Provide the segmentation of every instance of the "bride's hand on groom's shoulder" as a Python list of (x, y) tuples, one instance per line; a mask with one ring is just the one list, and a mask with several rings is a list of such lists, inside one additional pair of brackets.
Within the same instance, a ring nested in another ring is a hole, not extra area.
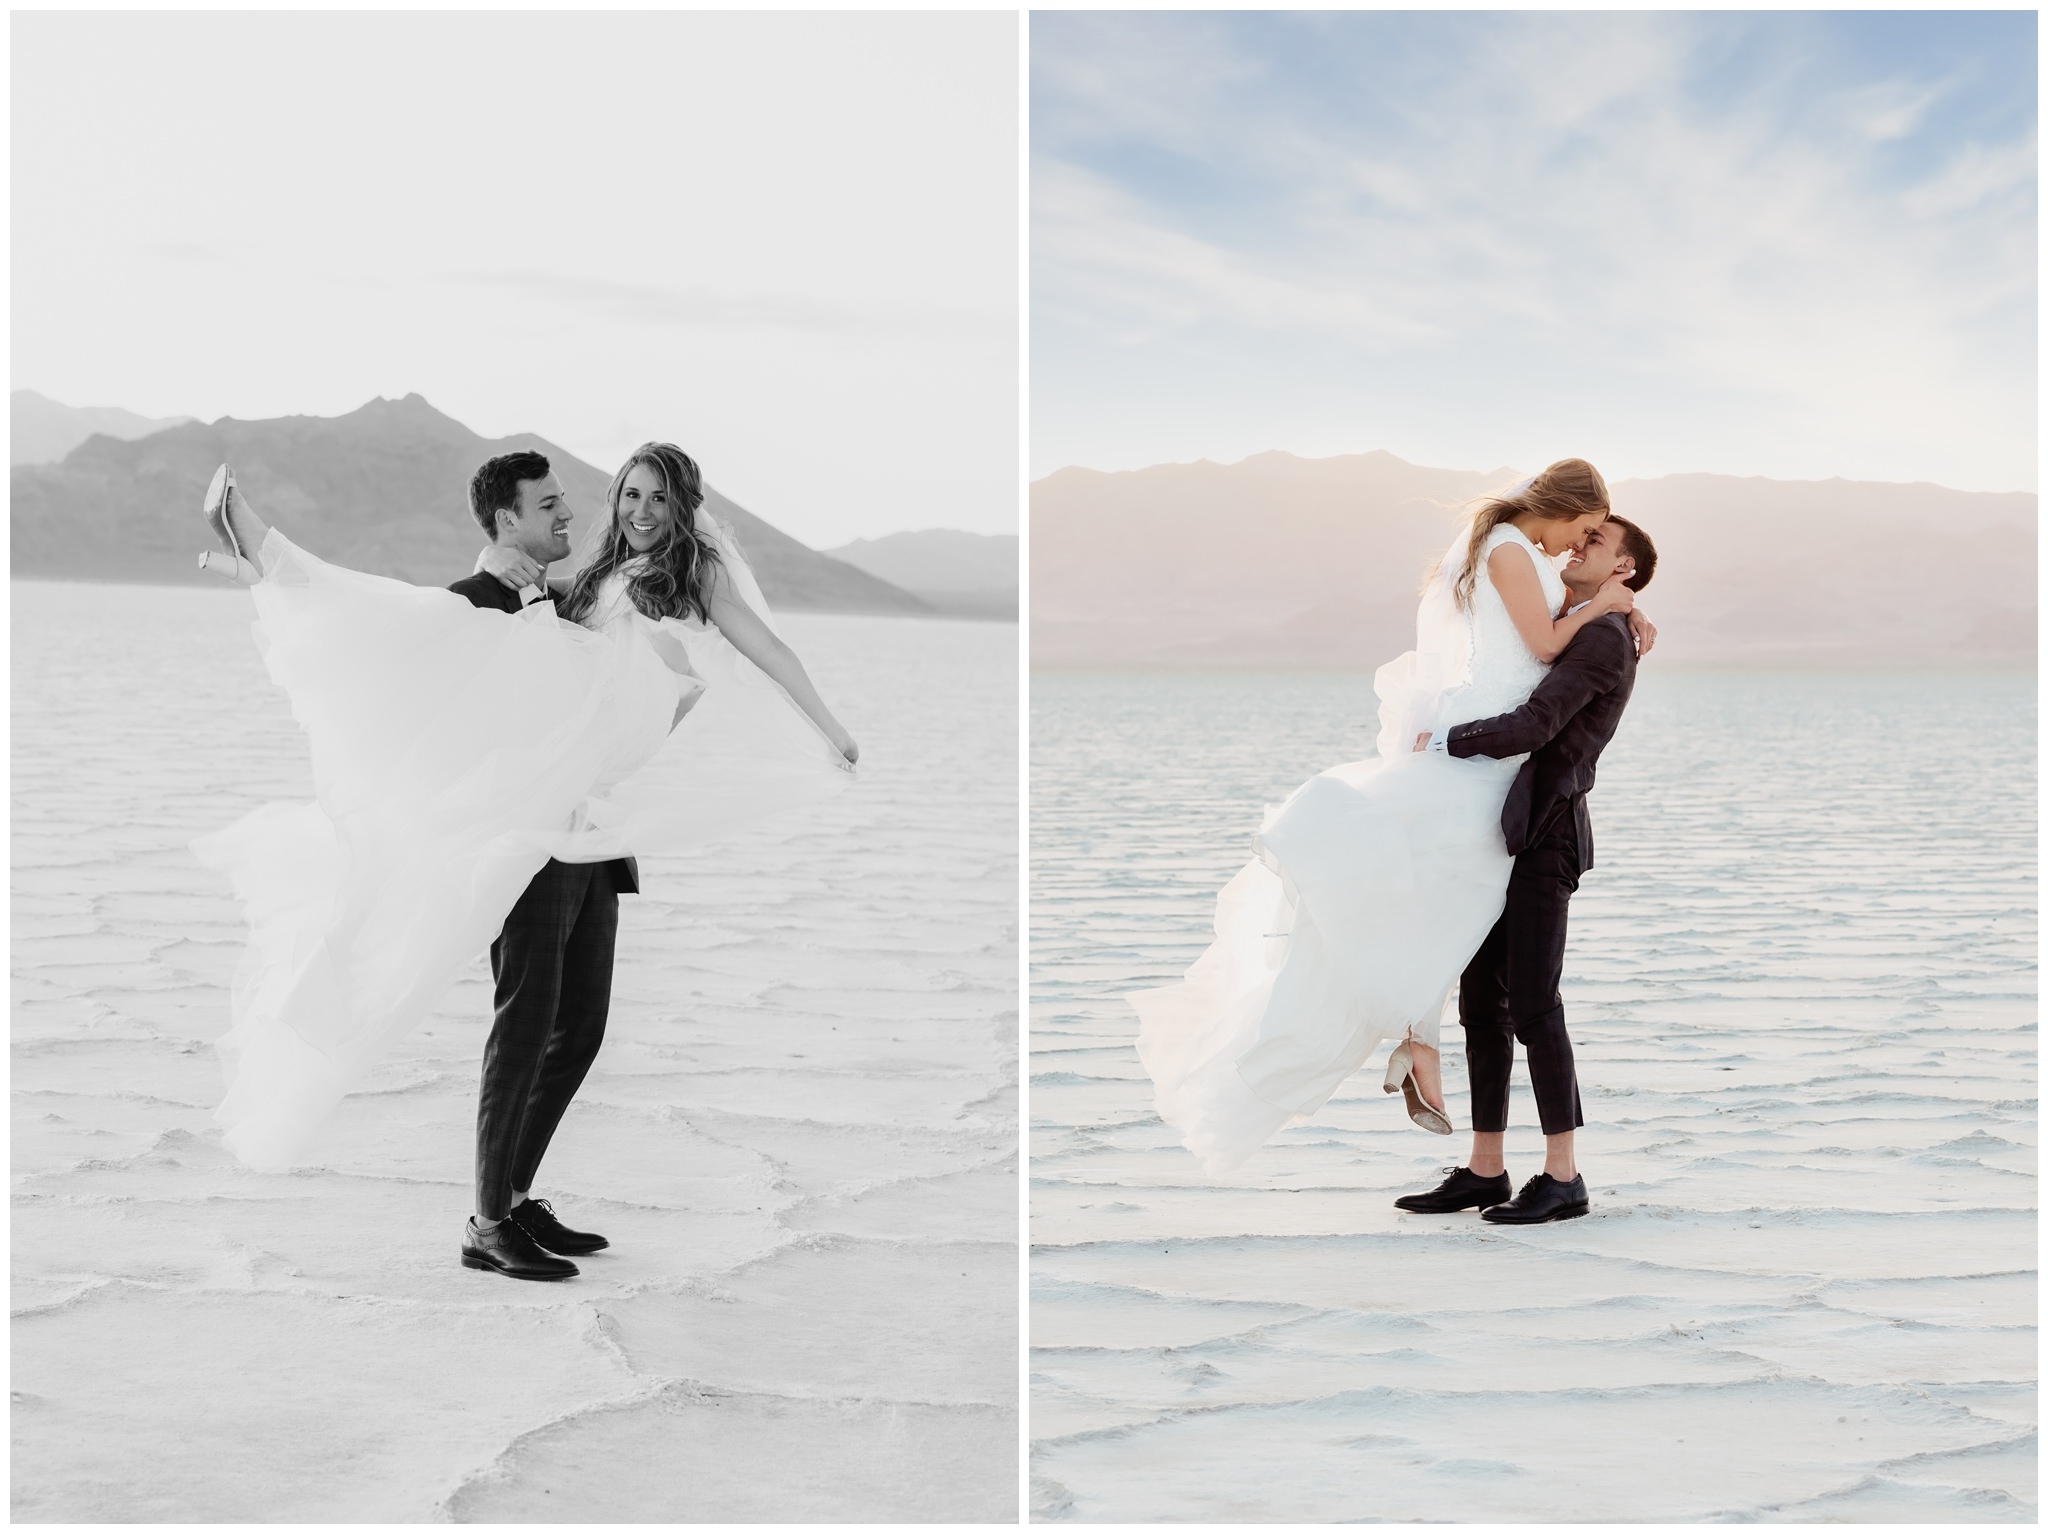
[(495, 543), (485, 549), (479, 559), (479, 568), (515, 592), (529, 586), (540, 586), (544, 572), (539, 563), (530, 556), (509, 546)]
[(1649, 653), (1655, 642), (1657, 631), (1655, 626), (1641, 610), (1632, 607), (1629, 612), (1629, 624), (1635, 638), (1638, 657)]
[(1610, 612), (1633, 613), (1634, 592), (1625, 585), (1621, 577), (1611, 577), (1599, 587), (1590, 605), (1593, 615), (1598, 616)]

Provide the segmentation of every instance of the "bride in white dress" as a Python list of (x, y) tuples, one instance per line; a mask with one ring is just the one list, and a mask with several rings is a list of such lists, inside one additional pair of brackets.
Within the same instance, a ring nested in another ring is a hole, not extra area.
[(292, 1166), (336, 1104), (441, 997), (466, 964), (489, 945), (530, 880), (551, 857), (570, 863), (689, 851), (767, 815), (831, 797), (848, 785), (858, 751), (779, 636), (731, 533), (701, 510), (694, 463), (668, 444), (646, 444), (614, 478), (601, 544), (560, 607), (538, 600), (515, 614), (478, 608), (457, 593), (349, 571), (314, 558), (258, 519), (224, 465), (208, 494), (207, 513), (229, 557), (207, 556), (251, 586), (257, 643), (309, 741), (316, 801), (262, 806), (193, 848), (231, 879), (252, 931), (232, 992), (233, 1026), (219, 1043), (230, 1086), (216, 1116), (235, 1155), (260, 1171)]
[(1177, 985), (1132, 994), (1141, 1023), (1137, 1049), (1155, 1085), (1157, 1111), (1212, 1172), (1234, 1169), (1285, 1124), (1313, 1115), (1386, 1037), (1404, 1036), (1391, 1063), (1387, 1090), (1403, 1090), (1415, 1122), (1448, 1134), (1436, 1064), (1441, 1017), (1455, 1002), (1455, 982), (1503, 910), (1511, 863), (1500, 824), (1502, 805), (1523, 759), (1458, 758), (1415, 750), (1418, 737), (1518, 708), (1579, 628), (1608, 611), (1631, 611), (1632, 593), (1615, 581), (1571, 615), (1560, 616), (1566, 594), (1555, 563), (1609, 514), (1606, 486), (1591, 464), (1568, 458), (1479, 507), (1427, 580), (1417, 616), (1417, 648), (1376, 672), (1380, 726), (1376, 758), (1330, 768), (1268, 812), (1254, 843), (1258, 855), (1218, 894), (1214, 942)]

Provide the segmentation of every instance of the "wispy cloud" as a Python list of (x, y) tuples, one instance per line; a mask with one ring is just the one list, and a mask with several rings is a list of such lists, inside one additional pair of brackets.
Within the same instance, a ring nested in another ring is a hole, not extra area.
[(972, 341), (1007, 340), (1014, 329), (1014, 317), (1004, 314), (885, 303), (853, 304), (805, 295), (732, 292), (709, 289), (643, 285), (602, 278), (532, 271), (472, 272), (453, 274), (448, 280), (470, 287), (500, 290), (601, 315), (610, 320), (638, 326), (706, 327), (733, 330), (771, 329), (854, 338), (890, 337)]
[[(1540, 390), (1551, 418), (1637, 422), (1638, 468), (1870, 474), (2010, 485), (2032, 482), (2035, 150), (2030, 100), (1999, 129), (1956, 117), (1974, 102), (1954, 59), (1850, 67), (1790, 19), (1613, 13), (1438, 15), (1054, 18), (1034, 32), (1034, 420), (1042, 470), (1110, 443), (1098, 370), (1118, 367), (1137, 459), (1168, 444), (1141, 403), (1150, 384), (1206, 357), (1216, 417), (1255, 418), (1276, 370), (1323, 382), (1341, 376), (1357, 423), (1461, 414), (1475, 463), (1508, 456), (1518, 424), (1488, 419)], [(1059, 396), (1068, 379), (1088, 380), (1087, 429), (1069, 432)], [(1182, 376), (1172, 382), (1181, 438), (1201, 408)], [(1474, 383), (1490, 369), (1526, 380), (1520, 392)], [(1357, 441), (1416, 453), (1437, 443)]]

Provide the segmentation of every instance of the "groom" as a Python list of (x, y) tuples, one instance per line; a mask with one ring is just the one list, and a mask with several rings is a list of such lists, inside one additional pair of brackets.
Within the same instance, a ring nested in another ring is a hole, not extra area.
[[(1397, 1208), (1443, 1214), (1476, 1207), (1492, 1223), (1534, 1224), (1587, 1214), (1589, 1195), (1574, 1163), (1574, 1131), (1584, 1123), (1560, 991), (1569, 898), (1594, 857), (1586, 799), (1600, 754), (1614, 733), (1632, 691), (1637, 655), (1626, 615), (1609, 613), (1579, 629), (1524, 705), (1503, 716), (1457, 725), (1415, 746), (1460, 758), (1529, 755), (1510, 788), (1501, 817), (1508, 850), (1515, 857), (1503, 913), (1461, 976), (1459, 1005), (1472, 1095), (1473, 1142), (1470, 1159), (1434, 1190), (1397, 1198)], [(1637, 592), (1649, 583), (1657, 561), (1654, 545), (1636, 524), (1611, 513), (1561, 572), (1573, 608), (1591, 599), (1611, 577)], [(1546, 1145), (1545, 1170), (1512, 1196), (1503, 1158), (1514, 1044), (1524, 1047)]]
[[(549, 862), (532, 879), (490, 950), (496, 988), (494, 1023), (483, 1056), (476, 1139), (476, 1215), (467, 1224), (461, 1250), (462, 1265), (531, 1280), (568, 1279), (580, 1270), (566, 1258), (607, 1248), (607, 1238), (563, 1227), (546, 1201), (530, 1198), (530, 1189), (553, 1133), (598, 1053), (608, 1016), (619, 894), (638, 893), (636, 863), (630, 858), (600, 864)], [(553, 601), (544, 571), (570, 553), (566, 528), (573, 514), (545, 456), (525, 450), (492, 458), (476, 471), (469, 488), (471, 511), (493, 545), (488, 566), (539, 577), (519, 590), (490, 573), (477, 573), (449, 587), (476, 605), (515, 614), (534, 601)]]

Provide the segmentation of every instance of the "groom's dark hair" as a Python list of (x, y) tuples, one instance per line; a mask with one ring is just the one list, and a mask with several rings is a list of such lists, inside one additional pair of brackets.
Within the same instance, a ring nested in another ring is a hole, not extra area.
[(1623, 534), (1621, 553), (1635, 560), (1635, 571), (1622, 583), (1633, 591), (1639, 592), (1648, 584), (1654, 573), (1658, 556), (1654, 544), (1641, 528), (1624, 517), (1610, 513), (1606, 520), (1608, 524), (1620, 528)]
[(519, 482), (538, 480), (550, 473), (550, 461), (543, 455), (533, 450), (524, 450), (489, 458), (473, 475), (469, 488), (470, 510), (488, 538), (495, 542), (497, 534), (496, 510), (517, 508)]

